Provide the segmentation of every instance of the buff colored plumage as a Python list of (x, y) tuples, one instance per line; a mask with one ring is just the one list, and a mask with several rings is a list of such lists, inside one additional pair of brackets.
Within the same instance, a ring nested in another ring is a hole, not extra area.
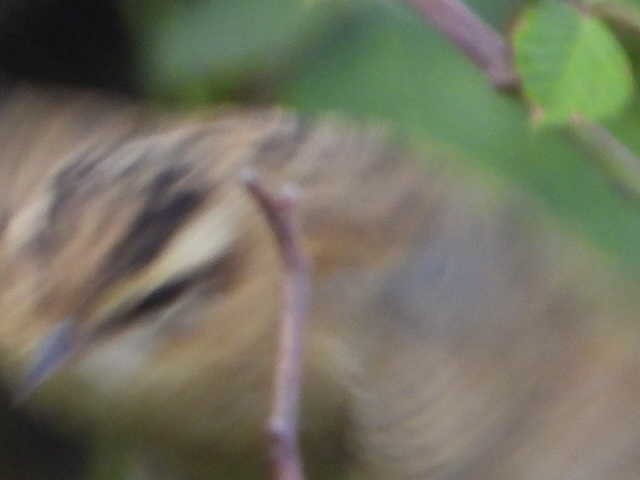
[(271, 186), (293, 181), (301, 188), (300, 214), (305, 244), (315, 263), (314, 297), (307, 335), (303, 416), (305, 455), (311, 478), (423, 479), (636, 478), (640, 470), (640, 387), (633, 305), (607, 270), (607, 261), (540, 215), (526, 201), (503, 188), (450, 172), (439, 158), (416, 159), (391, 144), (375, 129), (356, 129), (334, 118), (307, 122), (279, 109), (248, 110), (228, 109), (186, 117), (153, 115), (140, 108), (90, 95), (45, 93), (26, 89), (13, 91), (0, 110), (2, 237), (0, 241), (0, 344), (5, 372), (17, 384), (45, 337), (64, 323), (73, 333), (74, 349), (32, 399), (68, 419), (115, 431), (195, 478), (265, 477), (263, 423), (268, 411), (282, 276), (277, 249), (265, 220), (237, 180), (239, 169), (250, 164)]

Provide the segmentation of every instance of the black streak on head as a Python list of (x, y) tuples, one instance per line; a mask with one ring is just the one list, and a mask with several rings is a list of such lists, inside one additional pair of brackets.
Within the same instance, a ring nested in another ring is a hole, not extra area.
[[(170, 158), (172, 162), (187, 156), (187, 150), (201, 138), (208, 134), (208, 130), (198, 130), (176, 142), (165, 152), (153, 152), (154, 142), (147, 143), (147, 149), (137, 154), (137, 159), (125, 168), (118, 170), (116, 175), (110, 167), (115, 157), (127, 154), (122, 148), (127, 145), (129, 140), (136, 139), (139, 132), (136, 127), (123, 133), (108, 143), (99, 145), (91, 145), (79, 155), (77, 159), (66, 166), (54, 177), (51, 188), (52, 198), (48, 213), (48, 230), (41, 239), (44, 246), (55, 238), (53, 234), (64, 212), (75, 202), (81, 202), (84, 197), (94, 195), (96, 190), (108, 187), (111, 183), (120, 181), (130, 175), (135, 175), (137, 171), (152, 169), (163, 163), (164, 158), (157, 158), (158, 156)], [(161, 195), (187, 173), (183, 168), (172, 166), (158, 174), (151, 193)], [(109, 176), (104, 174), (110, 172)]]
[(37, 250), (42, 250), (51, 245), (57, 237), (57, 229), (61, 217), (67, 206), (71, 200), (76, 194), (79, 185), (82, 185), (86, 178), (91, 176), (99, 161), (99, 157), (92, 157), (79, 162), (75, 162), (61, 170), (53, 179), (52, 190), (52, 199), (48, 211), (48, 215), (46, 226), (36, 240), (35, 245), (40, 248)]
[(117, 139), (102, 149), (98, 149), (94, 147), (90, 148), (75, 161), (63, 168), (55, 177), (53, 181), (53, 201), (50, 208), (49, 215), (51, 224), (55, 224), (61, 212), (64, 211), (67, 204), (72, 197), (78, 193), (82, 186), (90, 184), (92, 179), (96, 176), (96, 172), (101, 164), (114, 152), (117, 150), (126, 139), (126, 137)]
[(162, 250), (172, 236), (187, 220), (194, 211), (200, 206), (207, 196), (206, 192), (202, 190), (176, 187), (176, 183), (180, 181), (185, 174), (183, 170), (176, 168), (164, 171), (158, 175), (150, 185), (144, 205), (123, 238), (113, 249), (107, 259), (104, 269), (108, 278), (115, 278), (140, 269), (150, 263)]
[(99, 339), (116, 333), (134, 323), (146, 322), (154, 318), (149, 315), (162, 309), (176, 300), (187, 292), (199, 287), (205, 287), (201, 292), (200, 297), (209, 303), (214, 296), (228, 291), (236, 284), (245, 265), (243, 257), (234, 251), (230, 251), (224, 256), (204, 265), (200, 268), (181, 277), (175, 278), (160, 286), (133, 304), (118, 312), (107, 321), (101, 324), (91, 334), (91, 339)]
[(101, 177), (98, 171), (101, 164), (126, 141), (126, 139), (135, 132), (128, 132), (102, 148), (91, 147), (81, 154), (79, 159), (66, 166), (53, 178), (51, 186), (51, 202), (48, 210), (46, 224), (42, 231), (34, 241), (33, 245), (37, 251), (45, 251), (53, 245), (58, 238), (60, 222), (65, 212), (75, 200), (82, 200), (83, 195), (90, 195), (98, 188)]

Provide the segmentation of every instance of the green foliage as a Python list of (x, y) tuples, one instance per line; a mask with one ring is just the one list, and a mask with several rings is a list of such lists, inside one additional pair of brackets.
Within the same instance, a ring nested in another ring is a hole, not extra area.
[(552, 129), (532, 131), (526, 107), (518, 100), (495, 91), (480, 72), (464, 58), (442, 37), (405, 10), (387, 5), (368, 11), (339, 43), (340, 48), (331, 48), (308, 60), (300, 69), (300, 75), (282, 87), (280, 98), (297, 109), (319, 113), (327, 110), (345, 112), (363, 119), (373, 118), (394, 126), (416, 141), (429, 155), (435, 148), (448, 153), (448, 160), (499, 175), (538, 198), (563, 221), (580, 230), (597, 244), (621, 256), (626, 266), (640, 268), (640, 251), (633, 247), (640, 239), (640, 217), (637, 206), (620, 196), (572, 138)]
[(525, 94), (541, 113), (545, 123), (566, 123), (576, 114), (589, 119), (596, 120), (618, 113), (630, 97), (632, 90), (632, 77), (629, 63), (621, 46), (601, 21), (579, 11), (567, 3), (556, 0), (547, 0), (536, 7), (529, 9), (520, 21), (514, 37), (514, 43), (517, 66), (522, 79)]
[[(250, 14), (248, 5), (259, 0), (243, 0), (244, 14), (237, 13), (237, 28), (225, 30), (226, 17), (215, 11), (232, 11), (237, 0), (199, 0), (188, 4), (210, 32), (227, 32), (225, 42), (256, 45), (252, 55), (230, 55), (206, 39), (205, 45), (189, 53), (195, 58), (182, 64), (173, 81), (166, 81), (160, 72), (157, 78), (142, 77), (150, 93), (193, 101), (186, 92), (198, 84), (201, 103), (219, 99), (219, 93), (238, 84), (253, 83), (270, 90), (269, 100), (309, 113), (338, 112), (360, 119), (381, 122), (404, 134), (431, 158), (435, 152), (445, 152), (444, 157), (463, 166), (497, 175), (528, 192), (571, 228), (581, 232), (595, 244), (615, 254), (634, 272), (640, 271), (640, 217), (638, 206), (611, 186), (611, 181), (576, 142), (574, 138), (561, 129), (531, 129), (529, 109), (520, 98), (496, 92), (480, 71), (441, 35), (396, 0), (331, 0), (301, 1), (294, 8), (301, 25), (289, 42), (271, 45), (258, 39), (246, 38), (254, 33), (281, 28), (280, 4), (289, 5), (289, 0), (262, 0), (257, 14)], [(181, 55), (176, 36), (165, 32), (164, 27), (153, 26), (157, 19), (173, 23), (187, 22), (187, 17), (178, 16), (165, 20), (170, 11), (145, 13), (137, 1), (128, 11), (141, 41), (142, 64), (152, 64), (151, 57)], [(640, 151), (640, 108), (629, 108), (607, 121), (608, 126), (633, 150)], [(475, 0), (468, 3), (480, 9), (495, 25), (506, 29), (520, 2), (500, 0)], [(166, 71), (169, 79), (180, 60), (176, 58), (154, 72)], [(609, 78), (611, 74), (582, 68), (584, 75)], [(250, 103), (256, 100), (250, 93), (233, 99)], [(189, 32), (191, 27), (183, 24), (178, 30)], [(150, 4), (176, 3), (146, 0)], [(284, 53), (292, 46), (297, 54)], [(268, 58), (280, 58), (280, 62), (270, 62)], [(632, 97), (634, 106), (639, 105), (637, 97)], [(255, 68), (256, 62), (262, 66), (258, 73)], [(162, 41), (162, 48), (151, 44)], [(266, 23), (258, 29), (256, 22)]]

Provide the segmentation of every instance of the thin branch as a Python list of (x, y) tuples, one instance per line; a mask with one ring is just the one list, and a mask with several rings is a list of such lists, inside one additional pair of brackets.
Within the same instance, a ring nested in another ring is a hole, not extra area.
[[(404, 0), (419, 12), (470, 58), (491, 80), (496, 89), (519, 88), (520, 82), (513, 63), (509, 47), (505, 39), (488, 25), (460, 0)], [(600, 168), (617, 190), (634, 199), (640, 199), (640, 159), (604, 127), (576, 116), (571, 123), (571, 131), (583, 146), (587, 147)], [(583, 9), (585, 4), (578, 3)]]
[(495, 88), (502, 89), (516, 88), (519, 84), (518, 76), (513, 65), (510, 48), (504, 38), (463, 3), (459, 0), (405, 0), (438, 29), (487, 75)]
[(637, 4), (625, 2), (613, 1), (606, 1), (590, 5), (590, 9), (595, 15), (624, 29), (635, 35), (640, 34), (640, 9)]
[(635, 200), (640, 200), (640, 159), (625, 145), (603, 126), (589, 121), (576, 115), (571, 122), (572, 132), (579, 142), (588, 149), (591, 157), (618, 191)]
[(294, 196), (291, 191), (284, 190), (277, 197), (265, 190), (254, 171), (246, 170), (242, 174), (242, 180), (264, 214), (274, 234), (279, 247), (285, 270), (284, 298), (274, 385), (274, 393), (272, 410), (267, 427), (270, 442), (273, 476), (274, 480), (303, 480), (304, 476), (298, 438), (298, 420), (300, 389), (302, 374), (303, 331), (311, 290), (310, 276), (311, 272), (310, 263), (301, 245), (301, 236), (294, 218)]

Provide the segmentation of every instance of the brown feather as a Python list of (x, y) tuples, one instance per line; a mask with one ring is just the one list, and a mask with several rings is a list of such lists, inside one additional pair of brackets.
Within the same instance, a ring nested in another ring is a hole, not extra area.
[(256, 478), (262, 478), (263, 424), (268, 412), (282, 274), (271, 231), (235, 176), (243, 166), (251, 165), (271, 184), (297, 183), (302, 191), (300, 210), (305, 244), (315, 261), (314, 300), (307, 337), (303, 426), (311, 478), (335, 478), (326, 465), (333, 462), (361, 478), (420, 479), (636, 478), (640, 470), (640, 429), (637, 334), (631, 302), (604, 257), (542, 215), (528, 201), (487, 179), (468, 178), (442, 167), (442, 158), (428, 158), (423, 163), (388, 141), (378, 129), (355, 128), (336, 118), (308, 122), (279, 109), (249, 110), (229, 109), (190, 115), (152, 115), (144, 109), (90, 95), (20, 89), (7, 96), (0, 109), (0, 197), (3, 215), (0, 249), (0, 342), (4, 369), (16, 379), (51, 326), (76, 315), (80, 331), (109, 333), (46, 385), (39, 401), (67, 416), (125, 432), (131, 441), (159, 451), (166, 447), (198, 472), (235, 460), (231, 473), (256, 468)]

